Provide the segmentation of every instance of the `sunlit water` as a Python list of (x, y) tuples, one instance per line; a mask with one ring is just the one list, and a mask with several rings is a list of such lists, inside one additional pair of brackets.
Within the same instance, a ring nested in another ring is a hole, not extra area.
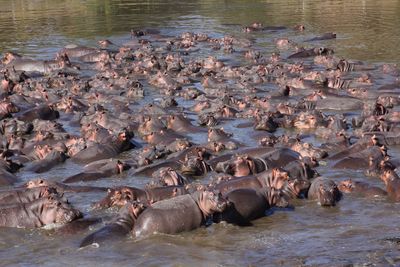
[[(204, 32), (212, 36), (220, 37), (226, 34), (254, 38), (267, 55), (275, 51), (273, 40), (279, 37), (288, 37), (297, 42), (327, 32), (337, 32), (337, 39), (316, 43), (333, 47), (339, 56), (374, 63), (383, 62), (400, 63), (400, 1), (381, 1), (183, 1), (38, 1), (14, 1), (0, 0), (0, 53), (11, 50), (33, 58), (52, 58), (59, 49), (68, 44), (95, 45), (98, 40), (106, 38), (118, 44), (128, 43), (130, 29), (150, 28), (160, 30), (162, 34), (174, 36), (186, 31)], [(0, 251), (1, 265), (65, 265), (70, 266), (85, 265), (108, 266), (113, 265), (162, 266), (273, 266), (324, 265), (328, 266), (374, 264), (382, 265), (399, 264), (400, 258), (399, 245), (386, 241), (385, 238), (400, 237), (399, 204), (389, 202), (385, 199), (364, 199), (346, 195), (335, 208), (323, 208), (311, 201), (298, 201), (294, 210), (278, 210), (266, 217), (255, 221), (254, 226), (244, 228), (223, 224), (219, 224), (174, 236), (160, 235), (138, 241), (131, 238), (99, 248), (78, 249), (79, 241), (91, 231), (98, 228), (101, 224), (81, 233), (65, 235), (49, 230), (0, 229)], [(242, 26), (259, 20), (266, 26), (286, 26), (290, 28), (296, 24), (304, 24), (307, 30), (302, 33), (286, 31), (246, 34), (241, 32)], [(88, 216), (97, 216), (90, 209), (90, 204), (103, 196), (93, 193), (68, 195), (69, 199)], [(323, 165), (317, 171), (334, 178), (366, 179), (371, 184), (382, 186), (381, 182), (373, 178), (366, 178), (362, 172), (346, 171), (333, 171)], [(80, 170), (81, 166), (68, 162), (55, 168), (42, 176), (58, 181)], [(118, 184), (143, 186), (149, 179), (123, 176), (91, 183), (100, 186), (112, 186)], [(246, 140), (247, 134), (236, 129), (235, 135), (238, 140)], [(23, 173), (21, 177), (26, 180), (37, 176)], [(226, 124), (226, 131), (235, 130), (233, 124)], [(398, 148), (390, 148), (390, 154), (398, 155)], [(223, 53), (218, 52), (217, 57), (227, 57)], [(190, 106), (192, 102), (186, 102), (183, 106)], [(129, 152), (124, 155), (129, 158)]]

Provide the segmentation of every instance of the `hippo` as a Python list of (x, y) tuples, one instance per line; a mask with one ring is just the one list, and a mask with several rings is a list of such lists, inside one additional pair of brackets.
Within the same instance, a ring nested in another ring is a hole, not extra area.
[(40, 198), (48, 196), (52, 194), (56, 194), (58, 193), (56, 189), (52, 187), (44, 186), (40, 187), (14, 190), (0, 191), (0, 206), (22, 203), (28, 203)]
[(172, 198), (176, 196), (187, 194), (187, 190), (182, 186), (172, 186), (149, 188), (145, 189), (141, 189), (134, 187), (121, 186), (108, 190), (107, 196), (98, 202), (94, 204), (94, 208), (108, 208), (114, 206), (118, 206), (120, 207), (124, 205), (129, 201), (139, 201), (145, 204), (151, 204), (165, 199)]
[(334, 53), (332, 49), (323, 47), (318, 47), (320, 48), (313, 48), (306, 50), (300, 51), (289, 56), (288, 59), (297, 58), (303, 58), (316, 56), (323, 55), (330, 55)]
[(315, 167), (311, 164), (313, 163), (312, 160), (306, 157), (301, 160), (297, 160), (293, 161), (282, 167), (283, 169), (284, 170), (288, 172), (289, 176), (290, 177), (296, 179), (294, 178), (305, 180), (309, 180), (318, 176), (318, 172), (311, 167)]
[(154, 172), (152, 176), (159, 181), (155, 183), (155, 184), (159, 186), (183, 186), (187, 184), (188, 184), (188, 180), (183, 176), (181, 175), (171, 167), (163, 167), (158, 170), (158, 171)]
[(336, 184), (336, 183), (329, 179), (321, 177), (317, 177), (312, 182), (310, 187), (308, 191), (307, 198), (313, 200), (318, 200), (318, 203), (322, 206), (335, 206), (338, 201), (340, 200), (341, 196), (341, 194)]
[(117, 138), (111, 138), (106, 140), (102, 143), (96, 143), (90, 146), (75, 154), (72, 158), (73, 161), (81, 163), (87, 163), (102, 159), (111, 158), (116, 156), (120, 153), (127, 150), (133, 148), (133, 144), (130, 142), (131, 136), (125, 131), (118, 134)]
[(190, 133), (207, 132), (207, 129), (200, 127), (192, 125), (190, 121), (182, 115), (169, 115), (167, 119), (167, 128), (173, 130), (178, 133), (184, 134), (186, 133)]
[(130, 169), (131, 166), (126, 162), (123, 162), (119, 160), (113, 159), (108, 159), (106, 160), (102, 160), (94, 162), (85, 166), (85, 171), (69, 177), (63, 180), (63, 183), (70, 183), (82, 181), (90, 181), (97, 180), (104, 177), (108, 177), (116, 174), (120, 174), (124, 171)]
[(18, 71), (33, 72), (45, 73), (46, 74), (56, 70), (60, 70), (71, 66), (71, 64), (67, 55), (60, 55), (59, 59), (53, 60), (44, 60), (46, 61), (38, 60), (26, 59), (22, 58), (16, 59), (10, 62), (7, 66), (9, 68), (14, 69)]
[(328, 32), (329, 33), (324, 33), (323, 35), (315, 37), (312, 38), (304, 41), (305, 42), (319, 41), (324, 40), (335, 39), (336, 37), (336, 33)]
[(135, 224), (133, 232), (136, 237), (144, 237), (154, 233), (175, 234), (185, 231), (193, 230), (203, 225), (205, 225), (209, 218), (216, 212), (223, 212), (229, 203), (218, 193), (211, 191), (198, 191), (191, 194), (184, 195), (154, 203), (151, 207), (147, 208), (138, 218)]
[(19, 204), (0, 209), (0, 226), (5, 227), (34, 228), (41, 227), (52, 224), (65, 224), (82, 217), (82, 213), (66, 202), (62, 201), (57, 195), (50, 195), (49, 196), (40, 198), (29, 203)]
[(253, 176), (234, 177), (230, 179), (223, 181), (220, 183), (215, 185), (214, 189), (218, 190), (224, 195), (228, 192), (232, 191), (236, 189), (247, 188), (255, 189), (256, 190), (260, 189), (264, 187), (273, 187), (277, 189), (281, 189), (289, 178), (287, 173), (281, 169), (277, 168), (272, 169), (268, 170)]
[(120, 211), (117, 218), (115, 220), (96, 231), (85, 237), (80, 243), (79, 247), (84, 247), (95, 243), (101, 246), (106, 242), (109, 242), (115, 240), (120, 240), (128, 235), (132, 231), (136, 221), (138, 217), (146, 208), (144, 204), (136, 201), (132, 201), (127, 203)]
[(66, 154), (60, 151), (52, 150), (46, 157), (42, 159), (31, 162), (25, 167), (24, 166), (24, 170), (33, 172), (37, 173), (41, 173), (45, 172), (49, 170), (56, 165), (64, 162), (67, 158)]
[(280, 207), (286, 207), (289, 205), (282, 191), (276, 189), (272, 187), (267, 187), (260, 190), (249, 189), (249, 188), (238, 189), (231, 191), (224, 196), (231, 204), (221, 213), (215, 213), (213, 216), (213, 220), (218, 222), (223, 221), (243, 226), (251, 225), (251, 221), (265, 216), (266, 210), (275, 206)]
[(36, 178), (38, 179), (33, 179), (27, 182), (23, 185), (23, 188), (30, 188), (45, 187), (49, 187), (54, 188), (56, 189), (58, 193), (71, 192), (79, 193), (80, 192), (105, 192), (109, 189), (105, 187), (86, 186), (72, 185), (67, 185), (59, 182), (55, 182), (51, 181), (41, 178)]
[(267, 166), (266, 162), (260, 158), (256, 158), (250, 157), (246, 155), (239, 155), (227, 161), (217, 163), (215, 170), (217, 172), (223, 172), (237, 177), (246, 176), (253, 174), (253, 175), (261, 172), (266, 170)]
[(343, 193), (353, 193), (359, 196), (366, 197), (374, 197), (387, 196), (387, 192), (379, 187), (373, 186), (365, 182), (361, 181), (355, 181), (351, 179), (347, 179), (338, 183), (338, 189)]
[(19, 120), (29, 122), (31, 122), (36, 119), (47, 120), (54, 120), (59, 118), (59, 113), (57, 110), (56, 111), (52, 105), (49, 105), (43, 104), (23, 112), (23, 113), (17, 116)]
[(386, 190), (389, 198), (393, 200), (394, 201), (399, 202), (400, 200), (400, 179), (396, 172), (393, 170), (389, 169), (387, 170), (386, 170), (381, 174), (380, 179), (383, 180), (386, 186)]

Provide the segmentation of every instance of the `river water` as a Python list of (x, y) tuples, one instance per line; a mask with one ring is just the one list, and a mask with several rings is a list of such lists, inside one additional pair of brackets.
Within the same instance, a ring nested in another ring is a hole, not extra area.
[[(140, 241), (130, 238), (106, 247), (78, 249), (79, 241), (92, 230), (75, 234), (62, 234), (49, 230), (0, 229), (0, 265), (97, 266), (129, 265), (140, 266), (341, 266), (345, 265), (368, 266), (400, 265), (400, 253), (398, 244), (386, 241), (386, 238), (400, 237), (399, 205), (383, 199), (365, 199), (346, 195), (335, 208), (322, 208), (312, 201), (297, 201), (294, 210), (277, 210), (268, 216), (254, 222), (254, 226), (245, 228), (224, 224), (216, 224), (187, 233), (172, 236), (159, 235)], [(400, 63), (400, 1), (393, 0), (379, 1), (368, 0), (340, 1), (299, 0), (245, 1), (191, 1), (129, 1), (71, 0), (67, 1), (49, 0), (0, 0), (0, 54), (11, 50), (32, 58), (52, 58), (61, 47), (71, 43), (94, 46), (98, 40), (106, 38), (118, 44), (129, 41), (131, 29), (156, 29), (167, 35), (176, 36), (185, 31), (202, 32), (217, 37), (227, 34), (238, 36), (250, 36), (241, 31), (242, 26), (258, 20), (266, 26), (282, 26), (291, 27), (296, 24), (304, 24), (307, 30), (301, 34), (288, 31), (260, 34), (250, 34), (267, 54), (275, 51), (273, 40), (280, 37), (288, 37), (297, 42), (327, 32), (337, 32), (337, 39), (320, 43), (335, 48), (335, 53), (342, 57), (374, 63)], [(351, 178), (365, 180), (374, 185), (383, 186), (377, 178), (366, 178), (361, 171), (333, 171), (322, 165), (317, 171), (333, 178)], [(81, 167), (68, 162), (41, 176), (58, 181), (78, 171)], [(90, 204), (100, 198), (94, 193), (67, 196), (87, 215), (96, 216), (90, 210)], [(149, 180), (122, 176), (93, 183), (99, 186), (122, 184), (141, 186)], [(390, 147), (390, 155), (399, 156), (398, 147)], [(25, 180), (37, 176), (21, 172), (20, 177)], [(246, 138), (246, 133), (237, 133), (239, 139)]]

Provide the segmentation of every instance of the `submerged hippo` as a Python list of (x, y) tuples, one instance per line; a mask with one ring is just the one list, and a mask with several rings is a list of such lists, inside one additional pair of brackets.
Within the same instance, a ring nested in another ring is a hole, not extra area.
[(84, 247), (95, 243), (101, 245), (105, 242), (107, 242), (115, 240), (119, 240), (126, 236), (130, 232), (131, 232), (136, 221), (138, 217), (142, 212), (145, 208), (144, 204), (139, 202), (134, 201), (126, 204), (120, 211), (117, 219), (111, 223), (106, 225), (98, 230), (85, 237), (80, 244), (80, 247)]
[(50, 195), (51, 196), (44, 197), (28, 203), (15, 205), (5, 208), (0, 208), (0, 226), (7, 227), (22, 227), (29, 228), (42, 227), (51, 224), (65, 224), (82, 217), (82, 213), (66, 202), (62, 201), (58, 196)]
[(385, 170), (381, 176), (380, 175), (381, 180), (383, 180), (386, 186), (386, 190), (388, 194), (389, 198), (390, 198), (394, 201), (399, 202), (400, 200), (400, 179), (396, 172), (394, 170), (388, 169), (390, 170)]
[(379, 187), (373, 186), (365, 182), (359, 181), (355, 181), (351, 179), (346, 180), (342, 181), (338, 184), (338, 189), (343, 193), (354, 193), (360, 196), (367, 197), (387, 196), (387, 192)]
[(142, 237), (157, 233), (174, 234), (195, 229), (205, 224), (211, 215), (216, 212), (223, 212), (227, 205), (227, 201), (222, 198), (221, 194), (210, 191), (198, 191), (194, 193), (177, 197), (170, 199), (161, 201), (154, 204), (143, 212), (138, 218), (134, 227), (134, 233), (136, 237)]
[(317, 200), (321, 206), (335, 206), (337, 201), (339, 201), (341, 197), (341, 194), (335, 182), (326, 178), (321, 177), (317, 177), (312, 183), (309, 189), (308, 194), (308, 199)]

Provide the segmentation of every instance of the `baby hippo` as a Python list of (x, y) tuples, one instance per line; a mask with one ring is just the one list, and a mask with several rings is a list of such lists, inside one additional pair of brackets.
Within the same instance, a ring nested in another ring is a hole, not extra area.
[(227, 202), (220, 193), (216, 193), (212, 191), (196, 191), (196, 192), (157, 202), (143, 212), (139, 217), (134, 227), (134, 234), (138, 237), (147, 236), (156, 233), (174, 234), (195, 229), (205, 224), (211, 215), (216, 212), (223, 212), (227, 206)]
[(41, 198), (31, 202), (23, 204), (18, 204), (5, 208), (0, 208), (0, 226), (7, 227), (31, 228), (40, 227), (51, 224), (65, 224), (82, 217), (82, 213), (78, 210), (73, 208), (70, 204), (61, 200), (57, 195), (50, 195), (49, 196)]
[(337, 201), (339, 201), (341, 197), (341, 194), (335, 183), (331, 180), (321, 177), (317, 177), (312, 183), (308, 191), (308, 199), (314, 200), (318, 200), (319, 204), (322, 206), (335, 206)]
[(120, 210), (118, 218), (110, 224), (106, 225), (98, 230), (87, 236), (83, 240), (80, 245), (80, 247), (84, 247), (96, 243), (100, 245), (106, 242), (115, 240), (119, 240), (125, 237), (128, 233), (132, 231), (134, 225), (138, 217), (142, 212), (145, 208), (144, 204), (139, 202), (133, 201), (128, 203)]

